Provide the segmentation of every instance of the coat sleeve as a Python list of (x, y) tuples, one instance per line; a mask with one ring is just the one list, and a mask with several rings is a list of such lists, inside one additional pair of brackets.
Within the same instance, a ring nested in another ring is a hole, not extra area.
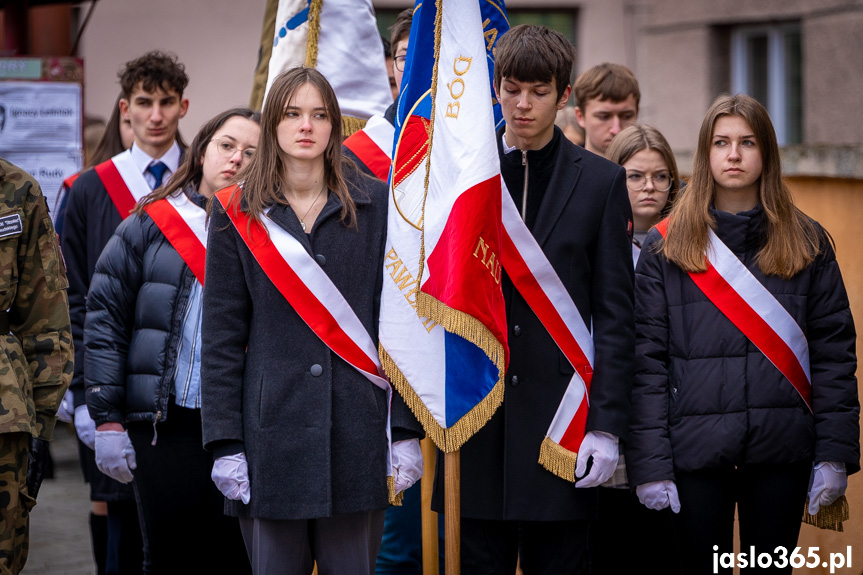
[(68, 285), (57, 242), (56, 233), (50, 219), (45, 199), (38, 187), (33, 186), (25, 199), (22, 240), (19, 244), (18, 261), (19, 279), (15, 299), (9, 311), (10, 329), (20, 342), (33, 387), (33, 401), (35, 409), (35, 435), (42, 439), (50, 441), (56, 421), (56, 413), (71, 379), (74, 352), (70, 330), (66, 289)]
[(87, 258), (87, 201), (85, 183), (86, 175), (82, 175), (74, 183), (66, 197), (66, 206), (63, 218), (62, 234), (60, 239), (66, 264), (69, 285), (68, 292), (69, 312), (75, 352), (74, 365), (74, 374), (70, 385), (76, 407), (85, 404), (84, 364), (84, 347), (83, 336), (86, 298), (89, 287), (89, 276)]
[(630, 204), (625, 186), (624, 170), (620, 167), (616, 172), (602, 214), (593, 262), (596, 267), (592, 275), (591, 296), (591, 316), (595, 353), (594, 372), (591, 385), (587, 429), (608, 432), (624, 440), (628, 428), (629, 398), (633, 374), (634, 330), (633, 313), (633, 271), (630, 239), (627, 230), (632, 218)]
[(812, 406), (815, 418), (815, 431), (816, 435), (815, 462), (844, 462), (849, 474), (860, 470), (859, 421), (860, 409), (856, 376), (856, 333), (846, 291), (833, 249), (824, 233), (821, 252), (813, 264), (812, 283), (807, 299), (807, 321), (806, 330), (809, 349), (812, 386)]
[(117, 229), (98, 259), (86, 302), (86, 313), (84, 321), (84, 359), (88, 367), (83, 375), (86, 389), (86, 400), (90, 414), (97, 426), (107, 422), (124, 422), (127, 360), (131, 340), (137, 298), (141, 287), (144, 243), (142, 217), (132, 216), (124, 221)]
[(653, 231), (646, 241), (637, 265), (635, 282), (636, 370), (631, 397), (631, 417), (629, 435), (625, 450), (626, 463), (630, 486), (635, 486), (653, 481), (674, 479), (673, 462), (669, 430), (669, 318), (663, 271), (664, 256), (653, 251), (659, 236), (658, 232)]
[(206, 265), (206, 279), (203, 296), (202, 339), (202, 361), (201, 368), (203, 436), (204, 447), (211, 450), (227, 444), (240, 444), (244, 441), (242, 396), (245, 367), (245, 351), (248, 343), (252, 310), (252, 300), (246, 281), (240, 256), (242, 239), (216, 199), (209, 225)]

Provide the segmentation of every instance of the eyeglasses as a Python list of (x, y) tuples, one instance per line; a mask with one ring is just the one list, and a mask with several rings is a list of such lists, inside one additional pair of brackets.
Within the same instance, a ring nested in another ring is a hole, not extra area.
[(216, 148), (220, 155), (225, 158), (231, 158), (235, 155), (237, 151), (240, 151), (244, 160), (249, 160), (254, 156), (255, 148), (239, 148), (232, 140), (225, 138), (220, 138), (218, 139), (214, 138), (209, 141), (216, 143)]
[(394, 66), (397, 71), (403, 72), (405, 64), (406, 59), (406, 55), (401, 55), (399, 56), (395, 56), (393, 59)]
[(661, 192), (666, 192), (670, 190), (672, 186), (672, 180), (669, 173), (660, 173), (653, 176), (647, 176), (639, 172), (627, 172), (626, 181), (627, 187), (632, 191), (641, 191), (646, 187), (648, 179), (652, 181), (655, 190)]

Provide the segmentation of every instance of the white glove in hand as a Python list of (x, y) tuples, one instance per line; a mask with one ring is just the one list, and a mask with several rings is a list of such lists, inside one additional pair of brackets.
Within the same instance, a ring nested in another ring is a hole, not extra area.
[(847, 486), (847, 475), (844, 463), (828, 462), (819, 462), (814, 467), (812, 484), (809, 493), (809, 506), (808, 510), (811, 515), (817, 514), (821, 506), (828, 506), (845, 493)]
[(423, 473), (423, 458), (419, 439), (410, 439), (396, 442), (392, 444), (392, 460), (395, 485), (395, 490), (397, 494), (408, 489), (422, 477)]
[(656, 510), (660, 510), (670, 506), (674, 513), (679, 513), (681, 507), (675, 482), (668, 480), (662, 480), (643, 484), (636, 487), (636, 493), (641, 503), (650, 509)]
[(250, 487), (247, 460), (243, 452), (237, 454), (220, 457), (215, 460), (211, 474), (211, 478), (221, 493), (227, 498), (233, 500), (239, 500), (246, 504), (250, 502)]
[(73, 420), (74, 406), (72, 392), (67, 389), (56, 414), (58, 419), (66, 423), (71, 423)]
[(74, 409), (74, 422), (77, 434), (82, 443), (92, 450), (95, 450), (95, 442), (96, 428), (95, 423), (90, 416), (86, 403)]
[(590, 431), (586, 435), (578, 451), (575, 473), (577, 478), (585, 474), (589, 457), (593, 457), (592, 467), (588, 475), (578, 480), (575, 484), (576, 488), (589, 488), (598, 486), (608, 480), (615, 471), (619, 457), (618, 438), (610, 433), (598, 431)]
[(137, 468), (135, 451), (126, 431), (95, 431), (95, 456), (98, 469), (106, 475), (122, 483), (130, 483), (134, 477), (132, 471)]

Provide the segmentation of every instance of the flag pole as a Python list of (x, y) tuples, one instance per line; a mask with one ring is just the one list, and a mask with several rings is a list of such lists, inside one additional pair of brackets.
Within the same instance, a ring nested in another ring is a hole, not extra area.
[(460, 450), (445, 453), (445, 575), (460, 575)]

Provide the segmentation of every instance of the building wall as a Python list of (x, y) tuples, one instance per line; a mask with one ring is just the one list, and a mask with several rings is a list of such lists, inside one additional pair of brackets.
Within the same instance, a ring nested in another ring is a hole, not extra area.
[(188, 142), (193, 138), (201, 124), (219, 112), (237, 105), (248, 105), (257, 54), (265, 2), (260, 0), (239, 3), (232, 0), (113, 0), (109, 2), (98, 2), (85, 32), (80, 51), (85, 67), (85, 114), (107, 119), (119, 92), (117, 73), (124, 63), (152, 49), (175, 52), (184, 65), (191, 80), (185, 94), (190, 102), (188, 114), (180, 123), (181, 132)]

